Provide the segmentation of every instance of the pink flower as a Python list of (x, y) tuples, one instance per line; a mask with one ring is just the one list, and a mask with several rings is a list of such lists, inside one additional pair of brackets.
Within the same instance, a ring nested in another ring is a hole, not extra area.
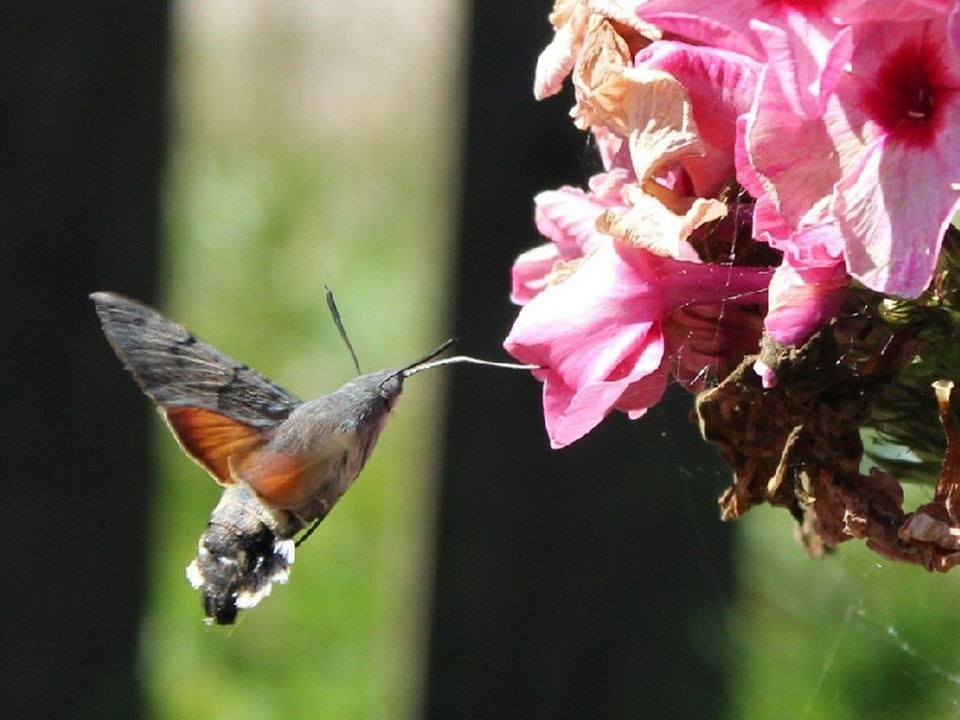
[(794, 347), (800, 346), (824, 324), (834, 317), (841, 307), (850, 286), (850, 278), (844, 270), (842, 264), (822, 267), (797, 267), (786, 260), (775, 272), (770, 284), (768, 313), (763, 322), (769, 335), (784, 345)]
[(823, 116), (811, 117), (798, 116), (779, 82), (784, 72), (765, 72), (743, 143), (750, 167), (738, 166), (738, 175), (745, 186), (761, 187), (790, 226), (797, 229), (823, 222), (835, 222), (842, 235), (846, 268), (851, 275), (876, 291), (908, 298), (918, 297), (931, 282), (944, 232), (960, 201), (960, 132), (960, 57), (947, 40), (945, 22), (872, 23), (853, 27), (850, 65), (838, 76), (831, 94), (825, 98)]
[(944, 232), (960, 203), (960, 66), (960, 55), (949, 43), (943, 21), (892, 23), (859, 27), (851, 71), (840, 78), (834, 101), (829, 103), (824, 118), (844, 171), (834, 189), (834, 211), (845, 239), (847, 268), (853, 276), (876, 291), (912, 299), (920, 295), (932, 280)]
[(575, 441), (595, 427), (613, 409), (625, 410), (632, 419), (640, 416), (662, 396), (671, 364), (665, 362), (665, 324), (671, 314), (687, 306), (720, 304), (727, 300), (734, 303), (755, 303), (761, 300), (769, 278), (768, 270), (689, 263), (662, 257), (618, 241), (601, 242), (565, 278), (546, 288), (523, 308), (503, 346), (518, 360), (544, 367), (533, 374), (544, 383), (544, 416), (552, 447), (561, 448)]
[(689, 176), (694, 194), (701, 197), (715, 197), (720, 190), (734, 175), (734, 152), (737, 118), (749, 110), (753, 102), (761, 69), (760, 64), (746, 55), (676, 42), (661, 41), (653, 43), (636, 55), (637, 68), (666, 72), (681, 84), (688, 97), (700, 144), (696, 153), (690, 152), (679, 158), (680, 164)]
[(760, 65), (743, 55), (673, 42), (654, 42), (636, 55), (636, 67), (619, 69), (607, 75), (596, 97), (588, 100), (594, 119), (608, 123), (611, 132), (623, 137), (635, 182), (625, 184), (620, 193), (627, 209), (611, 207), (600, 216), (596, 227), (604, 233), (675, 259), (696, 261), (698, 256), (687, 240), (693, 231), (726, 215), (727, 205), (716, 197), (728, 186), (735, 172), (734, 155), (737, 117), (751, 108)]

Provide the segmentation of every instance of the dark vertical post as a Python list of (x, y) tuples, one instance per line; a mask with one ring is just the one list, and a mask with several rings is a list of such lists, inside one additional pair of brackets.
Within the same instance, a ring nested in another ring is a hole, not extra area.
[[(718, 717), (726, 706), (725, 673), (729, 645), (723, 604), (732, 592), (731, 527), (720, 524), (715, 500), (727, 476), (689, 419), (691, 400), (675, 388), (667, 401), (635, 424), (614, 416), (580, 443), (557, 453), (549, 450), (542, 422), (538, 384), (528, 374), (462, 366), (454, 370), (447, 400), (426, 709), (427, 718), (627, 718)], [(531, 88), (536, 55), (551, 37), (546, 18), (550, 2), (518, 3), (508, 0), (480, 0), (472, 4), (459, 254), (454, 276), (456, 333), (463, 351), (494, 357), (517, 311), (508, 304), (509, 270), (514, 255), (540, 242), (532, 222), (532, 195), (565, 183), (580, 185), (597, 169), (585, 136), (575, 131), (567, 115), (571, 97), (535, 104)]]
[(150, 300), (156, 286), (160, 183), (166, 137), (165, 108), (168, 7), (165, 1), (77, 3), (62, 0), (54, 3), (5, 3), (0, 31), (0, 384), (0, 477), (3, 511), (0, 520), (0, 636), (0, 707), (6, 717), (130, 718), (141, 714), (136, 648), (144, 593), (146, 522), (150, 488), (150, 421), (142, 398), (126, 379), (100, 331), (87, 293), (110, 288)]

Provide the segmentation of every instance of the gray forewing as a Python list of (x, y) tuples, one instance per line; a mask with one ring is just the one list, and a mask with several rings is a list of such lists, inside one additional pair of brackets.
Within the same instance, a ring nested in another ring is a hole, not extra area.
[(287, 417), (301, 402), (299, 398), (243, 364), (226, 355), (145, 305), (113, 293), (93, 293), (91, 297), (109, 342), (143, 390), (163, 407), (194, 407), (216, 412), (255, 427), (271, 426)]

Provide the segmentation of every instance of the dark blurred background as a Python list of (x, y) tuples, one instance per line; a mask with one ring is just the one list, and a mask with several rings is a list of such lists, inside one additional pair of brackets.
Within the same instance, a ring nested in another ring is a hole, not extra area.
[(537, 104), (531, 90), (535, 58), (551, 37), (548, 2), (421, 0), (412, 3), (236, 0), (7, 4), (0, 34), (0, 354), (3, 514), (0, 530), (0, 706), (12, 717), (639, 718), (956, 716), (960, 698), (959, 581), (885, 563), (855, 546), (820, 562), (803, 557), (786, 514), (756, 512), (734, 527), (718, 522), (716, 500), (728, 477), (689, 419), (691, 400), (678, 388), (638, 423), (615, 416), (569, 450), (550, 452), (542, 425), (538, 384), (527, 375), (466, 366), (415, 378), (361, 481), (299, 554), (291, 581), (231, 629), (203, 627), (198, 599), (182, 577), (218, 491), (178, 450), (102, 339), (86, 294), (110, 288), (156, 304), (206, 339), (306, 397), (328, 392), (352, 376), (351, 364), (325, 312), (323, 285), (332, 286), (365, 370), (403, 363), (455, 333), (464, 352), (496, 358), (516, 311), (507, 300), (510, 264), (518, 253), (540, 242), (532, 223), (532, 195), (563, 184), (583, 185), (597, 167), (594, 151), (569, 120), (570, 95)]

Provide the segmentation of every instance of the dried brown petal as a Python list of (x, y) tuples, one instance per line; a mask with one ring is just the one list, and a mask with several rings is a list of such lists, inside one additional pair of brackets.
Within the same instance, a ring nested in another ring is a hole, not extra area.
[(894, 335), (877, 354), (857, 363), (842, 356), (828, 328), (798, 350), (782, 350), (776, 364), (780, 381), (775, 388), (763, 388), (751, 365), (756, 357), (747, 358), (722, 384), (698, 397), (697, 408), (704, 437), (715, 444), (734, 473), (734, 483), (720, 500), (723, 519), (734, 519), (760, 502), (785, 507), (800, 521), (803, 544), (812, 552), (824, 552), (853, 537), (863, 538), (889, 555), (911, 556), (916, 551), (904, 545), (897, 531), (906, 519), (901, 509), (903, 498), (899, 484), (888, 474), (876, 471), (864, 476), (858, 470), (864, 452), (859, 430), (869, 412), (873, 399), (882, 387), (897, 375), (910, 357), (906, 344)]
[(651, 195), (636, 187), (627, 187), (624, 193), (625, 199), (632, 207), (625, 215), (613, 210), (606, 210), (597, 218), (596, 227), (599, 232), (619, 238), (632, 245), (644, 248), (659, 255), (697, 261), (696, 251), (686, 242), (692, 232), (702, 225), (722, 218), (727, 211), (726, 204), (714, 199), (681, 197), (673, 191), (664, 188), (663, 198)]
[(608, 20), (611, 28), (619, 35), (629, 48), (630, 57), (650, 41), (662, 37), (659, 29), (642, 21), (637, 17), (633, 4), (616, 0), (557, 0), (549, 19), (555, 30), (555, 37), (538, 58), (534, 87), (535, 97), (539, 100), (555, 94), (561, 89), (563, 81), (575, 67), (582, 52), (591, 23), (596, 27), (601, 21)]
[(616, 81), (622, 71), (632, 66), (632, 55), (628, 44), (616, 31), (612, 23), (598, 15), (592, 15), (589, 20), (580, 51), (576, 57), (572, 78), (577, 100), (577, 104), (571, 114), (577, 127), (584, 130), (592, 126), (605, 126), (624, 136), (628, 135), (624, 127), (618, 127), (615, 123), (623, 93)]

